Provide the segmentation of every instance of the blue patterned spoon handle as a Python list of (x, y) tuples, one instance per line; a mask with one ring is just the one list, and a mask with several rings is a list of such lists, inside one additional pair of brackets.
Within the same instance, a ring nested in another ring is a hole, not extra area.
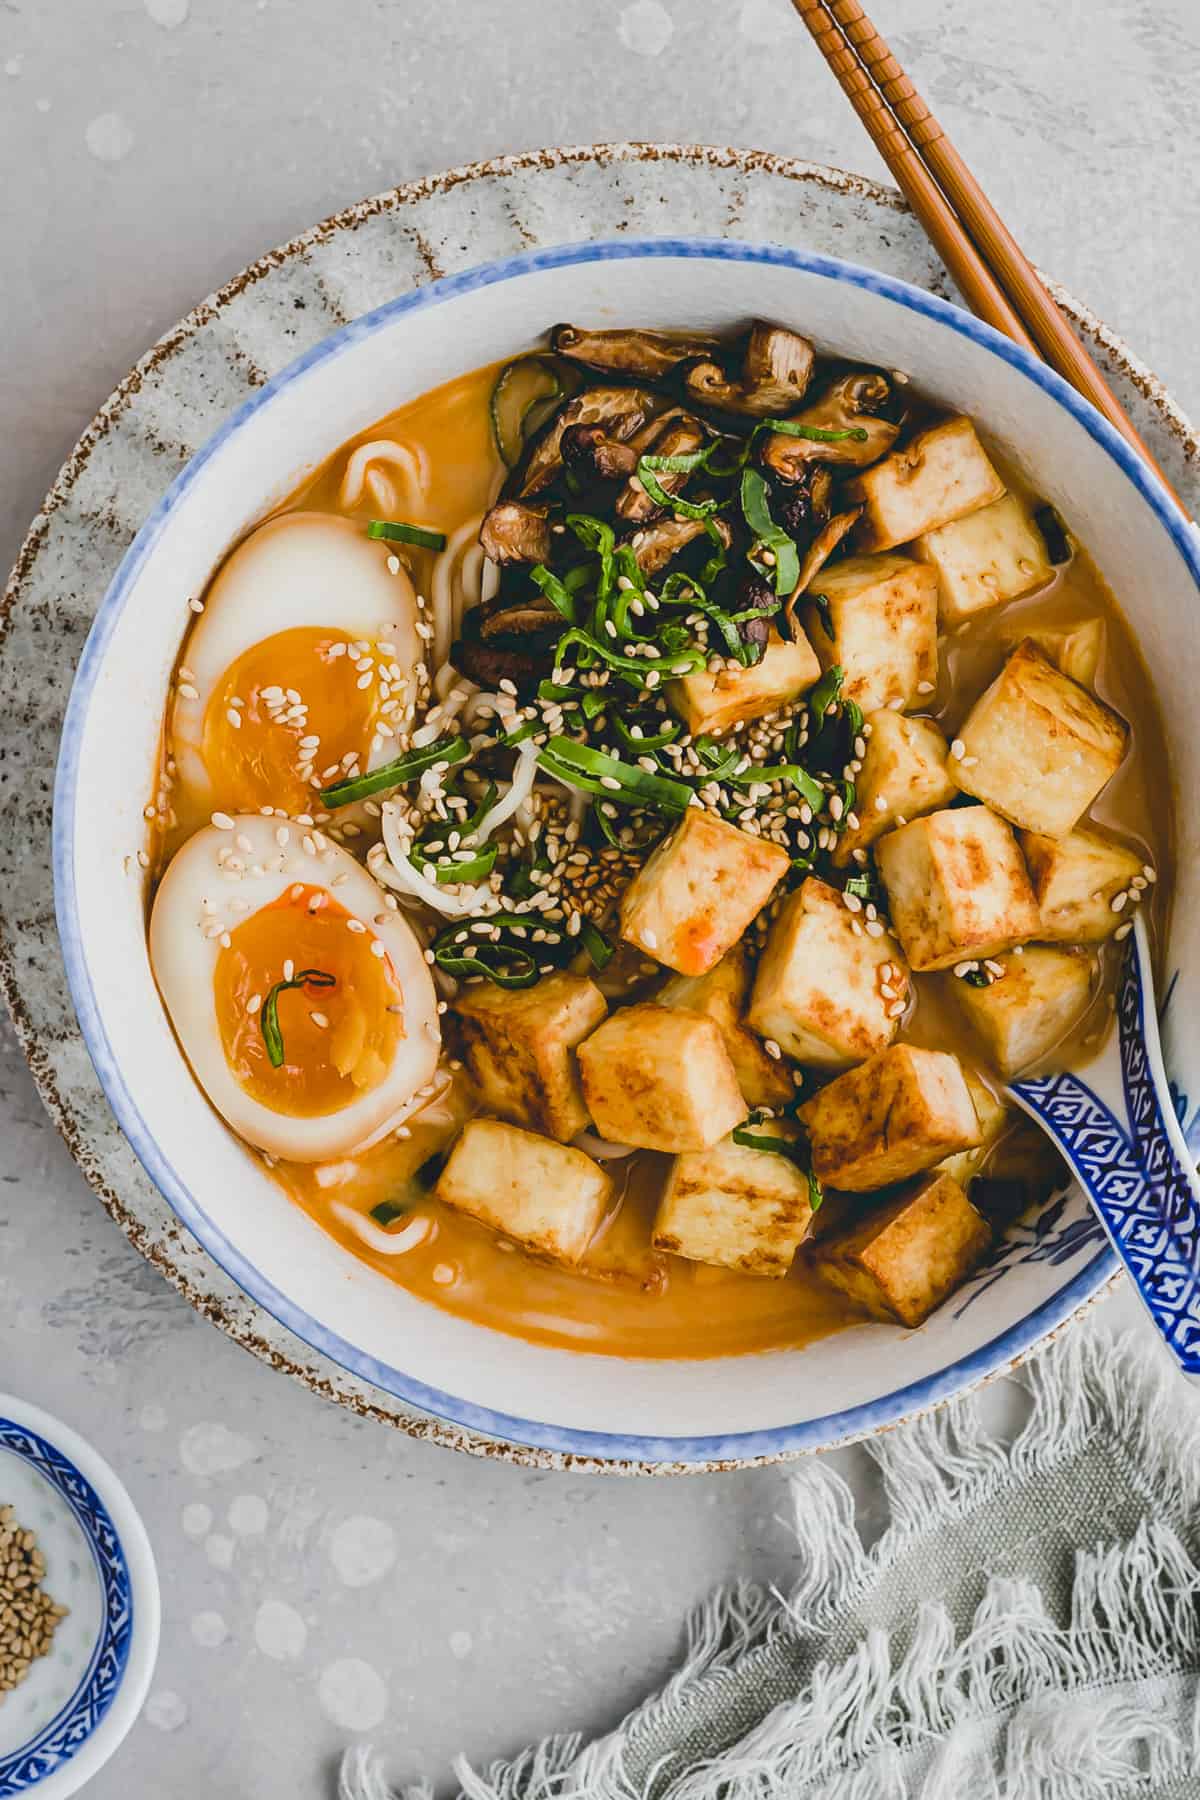
[(1200, 1182), (1174, 1111), (1161, 1052), (1148, 941), (1140, 916), (1130, 937), (1118, 987), (1116, 1040), (1087, 1070), (1089, 1082), (1071, 1071), (1015, 1082), (1009, 1091), (1056, 1141), (1106, 1229), (1113, 1246), (1175, 1362), (1187, 1374), (1200, 1374)]

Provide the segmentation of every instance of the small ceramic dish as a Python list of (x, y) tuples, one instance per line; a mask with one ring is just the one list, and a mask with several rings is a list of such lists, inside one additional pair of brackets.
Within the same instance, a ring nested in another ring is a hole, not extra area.
[[(406, 1406), (483, 1436), (557, 1455), (651, 1466), (707, 1466), (824, 1447), (886, 1426), (1008, 1366), (1095, 1295), (1116, 1266), (1081, 1189), (1013, 1230), (988, 1270), (915, 1334), (867, 1323), (802, 1350), (717, 1360), (643, 1363), (556, 1350), (493, 1333), (423, 1304), (342, 1251), (296, 1208), (218, 1121), (190, 1076), (159, 1003), (146, 955), (144, 878), (137, 861), (167, 682), (194, 596), (230, 544), (338, 445), (390, 409), (467, 370), (525, 349), (553, 320), (626, 321), (719, 332), (759, 315), (797, 326), (823, 348), (904, 372), (938, 403), (969, 412), (1027, 480), (1069, 519), (1128, 612), (1171, 722), (1176, 790), (1190, 792), (1200, 774), (1200, 737), (1186, 727), (1200, 680), (1200, 641), (1195, 630), (1200, 547), (1193, 529), (1121, 437), (1051, 371), (956, 307), (902, 282), (838, 260), (784, 248), (718, 240), (627, 239), (528, 252), (406, 293), (323, 340), (255, 394), (190, 462), (143, 526), (100, 608), (79, 669), (64, 728), (55, 802), (55, 877), (60, 935), (82, 1033), (123, 1133), (176, 1213), (215, 1260), (256, 1302), (307, 1344)], [(1182, 1094), (1200, 1092), (1200, 1043), (1180, 1029), (1200, 999), (1200, 871), (1194, 821), (1180, 819), (1179, 890), (1167, 960), (1178, 987), (1164, 1035), (1168, 1070)]]
[(0, 1800), (36, 1793), (38, 1800), (61, 1800), (81, 1789), (114, 1753), (136, 1718), (145, 1697), (157, 1655), (160, 1617), (158, 1580), (148, 1538), (126, 1490), (102, 1458), (75, 1432), (29, 1404), (0, 1394), (0, 1505), (11, 1505), (20, 1524), (33, 1532), (47, 1565), (42, 1587), (69, 1612), (59, 1622), (49, 1653), (35, 1661), (23, 1683), (0, 1697)]

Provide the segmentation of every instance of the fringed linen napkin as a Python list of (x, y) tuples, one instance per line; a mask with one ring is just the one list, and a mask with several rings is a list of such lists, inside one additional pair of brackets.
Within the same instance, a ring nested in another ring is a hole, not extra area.
[[(971, 1395), (872, 1442), (890, 1509), (890, 1528), (869, 1552), (856, 1532), (852, 1496), (839, 1475), (815, 1459), (793, 1476), (796, 1532), (805, 1572), (787, 1597), (743, 1586), (716, 1595), (690, 1620), (684, 1663), (672, 1681), (609, 1735), (585, 1747), (577, 1735), (562, 1735), (481, 1772), (461, 1763), (454, 1772), (465, 1800), (1047, 1800), (1200, 1800), (1200, 1407), (1144, 1340), (1118, 1343), (1076, 1330), (1020, 1373), (1033, 1404), (1026, 1426), (1007, 1447), (986, 1434)], [(340, 1800), (386, 1800), (389, 1792), (369, 1751), (347, 1755)], [(405, 1800), (431, 1800), (428, 1788), (405, 1789)]]

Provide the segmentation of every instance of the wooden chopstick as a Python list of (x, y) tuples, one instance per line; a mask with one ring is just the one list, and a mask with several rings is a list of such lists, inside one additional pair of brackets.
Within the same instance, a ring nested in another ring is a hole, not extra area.
[(976, 314), (1026, 348), (1040, 354), (1126, 437), (1184, 511), (1182, 504), (1085, 348), (1076, 338), (1024, 254), (884, 40), (856, 0), (792, 0), (794, 5), (917, 215), (967, 303)]

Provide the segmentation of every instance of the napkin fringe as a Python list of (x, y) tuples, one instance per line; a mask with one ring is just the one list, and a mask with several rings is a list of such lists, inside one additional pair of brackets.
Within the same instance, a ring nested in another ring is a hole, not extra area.
[[(463, 1800), (706, 1800), (778, 1800), (811, 1792), (822, 1800), (1075, 1800), (1112, 1800), (1120, 1783), (1200, 1769), (1200, 1689), (1191, 1677), (1169, 1712), (1163, 1708), (1164, 1672), (1200, 1663), (1200, 1570), (1169, 1526), (1143, 1523), (1126, 1542), (1078, 1552), (1069, 1627), (1053, 1621), (1031, 1583), (995, 1576), (961, 1639), (940, 1603), (921, 1606), (908, 1647), (897, 1662), (884, 1632), (869, 1630), (849, 1655), (813, 1665), (798, 1697), (780, 1704), (734, 1745), (687, 1770), (629, 1755), (640, 1739), (703, 1704), (705, 1685), (747, 1674), (782, 1632), (811, 1645), (843, 1623), (899, 1558), (1009, 1489), (1049, 1474), (1099, 1439), (1134, 1472), (1136, 1488), (1180, 1517), (1200, 1515), (1200, 1420), (1183, 1408), (1163, 1366), (1148, 1366), (1145, 1341), (1110, 1342), (1075, 1331), (1020, 1372), (1033, 1401), (1029, 1421), (1008, 1447), (986, 1434), (974, 1396), (965, 1396), (868, 1444), (883, 1477), (892, 1522), (870, 1551), (858, 1535), (851, 1489), (831, 1468), (813, 1459), (793, 1475), (794, 1529), (804, 1571), (787, 1596), (741, 1584), (713, 1596), (689, 1618), (683, 1662), (667, 1687), (586, 1748), (576, 1734), (554, 1737), (516, 1757), (478, 1770), (460, 1758), (453, 1768)], [(338, 1800), (391, 1800), (377, 1761), (361, 1747), (344, 1759)], [(403, 1790), (404, 1800), (432, 1800), (423, 1784)]]

